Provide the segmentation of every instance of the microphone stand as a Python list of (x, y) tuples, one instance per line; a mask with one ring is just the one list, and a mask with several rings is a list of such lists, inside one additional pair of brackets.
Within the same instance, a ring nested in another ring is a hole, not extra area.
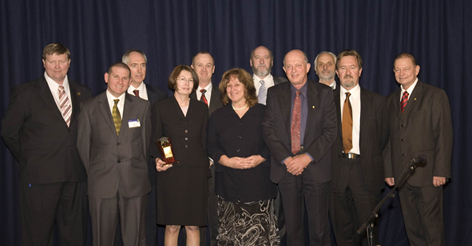
[(383, 204), (390, 198), (394, 198), (395, 196), (394, 192), (404, 185), (404, 184), (410, 176), (413, 171), (417, 168), (417, 164), (413, 159), (409, 166), (405, 167), (398, 181), (391, 191), (379, 202), (372, 212), (370, 216), (365, 223), (362, 224), (357, 231), (357, 234), (361, 235), (367, 229), (367, 240), (369, 246), (374, 246), (374, 237), (373, 233), (374, 221), (378, 216), (378, 212)]

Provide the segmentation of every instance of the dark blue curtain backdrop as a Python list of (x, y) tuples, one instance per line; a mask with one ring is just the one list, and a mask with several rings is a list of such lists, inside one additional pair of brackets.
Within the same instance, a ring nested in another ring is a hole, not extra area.
[[(41, 61), (42, 47), (52, 42), (62, 42), (71, 50), (72, 60), (69, 77), (91, 87), (96, 95), (105, 90), (103, 75), (109, 65), (120, 60), (123, 53), (129, 49), (140, 49), (146, 52), (148, 59), (146, 82), (160, 87), (170, 92), (166, 85), (168, 75), (177, 64), (190, 64), (192, 56), (199, 51), (207, 50), (214, 56), (216, 67), (213, 82), (218, 84), (224, 71), (234, 67), (241, 67), (250, 71), (249, 56), (252, 49), (263, 44), (273, 51), (275, 57), (273, 74), (283, 76), (282, 63), (284, 55), (290, 50), (297, 48), (305, 51), (311, 63), (319, 51), (328, 50), (337, 53), (345, 49), (356, 49), (362, 55), (364, 66), (360, 85), (386, 96), (397, 88), (392, 71), (393, 58), (400, 52), (409, 52), (415, 55), (421, 68), (419, 76), (422, 81), (445, 89), (450, 99), (454, 132), (454, 149), (452, 163), (453, 178), (445, 188), (445, 226), (448, 245), (472, 245), (472, 201), (470, 189), (472, 185), (472, 168), (470, 154), (472, 147), (470, 124), (472, 98), (466, 94), (472, 91), (472, 84), (465, 77), (472, 67), (472, 0), (311, 0), (289, 1), (250, 0), (246, 1), (220, 0), (137, 0), (130, 1), (93, 0), (66, 1), (54, 0), (0, 0), (0, 72), (1, 85), (0, 116), (4, 116), (12, 88), (40, 76), (44, 71)], [(0, 245), (21, 245), (20, 233), (18, 187), (18, 166), (6, 147), (0, 143)], [(381, 209), (380, 240), (382, 245), (408, 245), (398, 201), (396, 197)], [(309, 75), (309, 79), (318, 80), (312, 70)]]

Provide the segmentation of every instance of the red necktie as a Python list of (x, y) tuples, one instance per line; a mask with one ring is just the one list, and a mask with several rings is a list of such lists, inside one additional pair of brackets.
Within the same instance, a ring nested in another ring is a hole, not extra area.
[(291, 127), (291, 139), (292, 153), (295, 154), (299, 152), (300, 150), (300, 136), (301, 116), (301, 104), (300, 93), (301, 93), (298, 89), (296, 92), (296, 96), (294, 101), (292, 118)]
[(353, 147), (352, 142), (352, 132), (353, 124), (352, 113), (352, 109), (351, 104), (349, 98), (351, 94), (347, 91), (346, 96), (346, 97), (343, 108), (342, 123), (342, 129), (343, 149), (345, 154), (347, 154), (352, 148)]
[(408, 100), (409, 93), (406, 90), (403, 94), (402, 98), (401, 99), (401, 109), (402, 113), (404, 112), (404, 108), (406, 107)]
[(139, 97), (139, 90), (133, 90), (134, 93), (136, 97)]
[(202, 94), (200, 100), (201, 101), (206, 103), (208, 107), (208, 102), (205, 96), (206, 89), (205, 91), (205, 89), (201, 89), (200, 91)]

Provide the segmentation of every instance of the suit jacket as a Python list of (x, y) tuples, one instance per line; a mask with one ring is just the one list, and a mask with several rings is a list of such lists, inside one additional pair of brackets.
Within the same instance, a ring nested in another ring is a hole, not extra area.
[(80, 103), (93, 95), (90, 88), (75, 82), (69, 81), (72, 106), (72, 112), (70, 126), (67, 126), (55, 101), (44, 76), (37, 79), (14, 88), (11, 95), (8, 109), (2, 121), (2, 128), (1, 135), (13, 155), (20, 165), (19, 172), (21, 182), (41, 184), (69, 181), (86, 181), (86, 174), (78, 153), (76, 145), (77, 131), (77, 119), (80, 109)]
[[(307, 101), (308, 111), (305, 134), (304, 135), (304, 150), (310, 154), (314, 160), (308, 165), (308, 169), (318, 182), (325, 182), (331, 180), (331, 154), (330, 149), (335, 140), (337, 131), (336, 112), (332, 90), (328, 87), (321, 85), (310, 80), (307, 80)], [(293, 155), (291, 151), (291, 108), (292, 100), (290, 91), (291, 83), (282, 83), (268, 89), (267, 103), (263, 125), (264, 138), (271, 152), (272, 157), (271, 168), (271, 179), (274, 183), (278, 183), (288, 172), (282, 161), (286, 158)]]
[[(120, 135), (117, 136), (110, 109), (105, 92), (81, 104), (81, 113), (79, 117), (79, 133), (77, 144), (80, 155), (88, 175), (88, 196), (99, 198), (110, 198), (116, 195), (118, 190), (126, 197), (130, 198), (144, 195), (151, 191), (147, 171), (148, 155), (147, 148), (151, 131), (151, 107), (148, 101), (132, 96), (126, 93)], [(140, 127), (129, 128), (129, 120), (139, 120)]]
[(203, 166), (207, 167), (209, 163), (205, 149), (206, 141), (206, 131), (208, 120), (208, 108), (206, 104), (195, 99), (190, 100), (188, 111), (185, 117), (174, 95), (164, 100), (155, 103), (152, 108), (152, 116), (153, 128), (152, 141), (150, 147), (150, 153), (153, 158), (162, 158), (156, 144), (155, 144), (161, 136), (171, 137), (174, 156), (179, 163), (177, 165)]
[(148, 96), (148, 100), (150, 101), (151, 105), (156, 102), (164, 99), (167, 98), (167, 93), (163, 90), (155, 86), (149, 84), (145, 84)]
[[(213, 84), (212, 86), (212, 90), (210, 102), (210, 105), (208, 106), (209, 110), (209, 115), (210, 115), (217, 109), (223, 106), (222, 102), (221, 101), (221, 94), (217, 85)], [(190, 94), (190, 98), (196, 99), (199, 100), (196, 95), (196, 92), (194, 92)]]
[[(360, 116), (360, 130), (359, 143), (361, 159), (360, 160), (363, 179), (368, 189), (372, 191), (379, 190), (384, 188), (383, 163), (382, 151), (385, 147), (388, 141), (387, 126), (383, 119), (384, 97), (378, 94), (365, 89), (361, 87), (360, 96), (361, 101)], [(341, 154), (343, 150), (342, 135), (342, 130), (340, 96), (341, 89), (338, 86), (334, 92), (334, 100), (336, 105), (338, 128), (336, 140), (332, 148), (332, 153), (333, 163), (332, 170), (333, 180), (330, 186), (335, 190), (338, 180), (348, 178), (340, 176), (340, 167), (342, 160)]]
[(432, 185), (433, 176), (451, 178), (451, 159), (453, 139), (453, 134), (449, 103), (448, 98), (444, 90), (424, 83), (418, 80), (417, 84), (410, 96), (403, 114), (400, 108), (400, 98), (401, 88), (387, 97), (387, 105), (388, 109), (386, 113), (388, 117), (390, 136), (389, 148), (385, 150), (386, 155), (385, 162), (385, 177), (393, 177), (398, 180), (402, 171), (405, 166), (409, 165), (412, 158), (416, 157), (420, 154), (424, 154), (427, 159), (426, 164), (418, 166), (407, 182), (413, 186), (427, 186)]
[[(155, 86), (149, 84), (145, 84), (148, 96), (148, 99), (151, 105), (152, 105), (156, 102), (164, 99), (167, 98), (167, 93), (163, 90)], [(155, 185), (156, 184), (157, 172), (153, 158), (149, 158), (151, 159), (148, 162), (148, 172), (149, 178), (151, 185)]]
[(273, 74), (274, 85), (276, 85), (284, 82), (288, 82), (288, 80), (286, 78), (282, 77), (274, 76)]

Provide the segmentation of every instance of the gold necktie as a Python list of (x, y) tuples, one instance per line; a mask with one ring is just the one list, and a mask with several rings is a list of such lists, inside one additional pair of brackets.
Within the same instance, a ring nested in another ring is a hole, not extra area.
[(351, 150), (353, 146), (352, 143), (352, 130), (353, 126), (352, 111), (351, 104), (349, 98), (351, 94), (347, 91), (346, 96), (346, 97), (343, 108), (342, 129), (343, 149), (346, 154)]
[(117, 106), (119, 99), (114, 99), (114, 105), (112, 110), (112, 114), (113, 120), (115, 127), (117, 135), (119, 136), (120, 131), (121, 127), (121, 119), (120, 112)]

